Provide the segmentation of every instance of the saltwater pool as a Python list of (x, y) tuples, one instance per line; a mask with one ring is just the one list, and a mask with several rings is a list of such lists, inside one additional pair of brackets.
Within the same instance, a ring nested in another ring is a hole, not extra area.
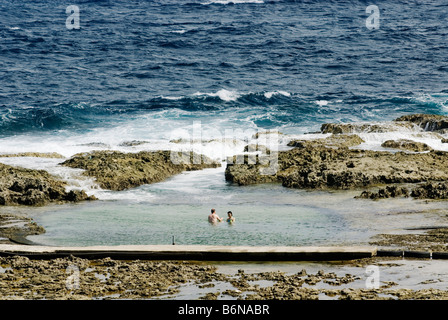
[[(174, 238), (176, 244), (239, 245), (286, 245), (297, 246), (320, 245), (366, 245), (372, 235), (379, 233), (411, 232), (407, 228), (447, 224), (443, 202), (427, 202), (404, 198), (376, 201), (354, 198), (360, 191), (311, 191), (288, 189), (278, 184), (255, 185), (243, 187), (228, 183), (224, 180), (222, 168), (183, 173), (164, 182), (120, 192), (97, 191), (98, 201), (76, 204), (54, 205), (42, 208), (21, 208), (22, 212), (31, 216), (47, 230), (45, 234), (29, 237), (29, 239), (42, 244), (72, 246), (139, 244), (171, 244)], [(211, 208), (215, 208), (220, 216), (225, 217), (228, 210), (232, 211), (236, 219), (234, 225), (223, 222), (212, 226), (206, 220)]]

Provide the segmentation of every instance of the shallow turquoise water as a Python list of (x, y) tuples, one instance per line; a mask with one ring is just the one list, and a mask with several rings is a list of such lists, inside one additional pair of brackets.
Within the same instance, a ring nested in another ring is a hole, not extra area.
[[(428, 202), (402, 198), (377, 201), (353, 198), (361, 191), (310, 191), (285, 188), (278, 184), (270, 184), (247, 186), (238, 186), (225, 181), (222, 168), (181, 173), (164, 182), (119, 192), (101, 191), (97, 194), (101, 200), (76, 204), (54, 205), (42, 208), (27, 208), (13, 209), (17, 212), (27, 214), (46, 229), (46, 234), (28, 237), (41, 244), (78, 246), (95, 245), (152, 244), (171, 244), (174, 238), (175, 244), (238, 245), (287, 245), (296, 246), (319, 245), (367, 245), (372, 236), (379, 233), (417, 232), (406, 229), (447, 224), (444, 202)], [(215, 208), (221, 217), (225, 217), (228, 210), (232, 211), (236, 219), (234, 225), (224, 222), (214, 225), (208, 223), (207, 218), (211, 208)]]
[[(173, 239), (178, 244), (258, 245), (308, 245), (329, 242), (329, 233), (341, 231), (345, 224), (342, 218), (335, 212), (324, 212), (318, 208), (304, 206), (269, 204), (261, 202), (259, 204), (231, 205), (237, 222), (231, 224), (224, 222), (212, 225), (206, 220), (210, 210), (210, 204), (171, 204), (133, 203), (124, 200), (118, 201), (111, 200), (85, 204), (57, 206), (34, 215), (35, 220), (46, 228), (47, 233), (29, 238), (40, 243), (59, 245), (107, 245), (130, 244), (171, 244)], [(219, 204), (216, 208), (219, 215), (223, 217), (228, 209)], [(342, 241), (344, 236), (331, 238)]]
[[(447, 114), (448, 99), (446, 70), (447, 44), (445, 3), (441, 0), (403, 7), (402, 1), (378, 3), (381, 14), (381, 28), (373, 31), (366, 27), (366, 3), (355, 4), (351, 1), (326, 2), (314, 1), (150, 1), (142, 2), (116, 1), (105, 6), (95, 1), (81, 2), (82, 29), (71, 33), (64, 25), (64, 6), (55, 6), (55, 1), (23, 2), (5, 0), (0, 3), (3, 9), (0, 36), (4, 41), (0, 71), (5, 83), (0, 99), (0, 153), (58, 152), (67, 157), (102, 146), (129, 152), (132, 148), (123, 147), (121, 143), (136, 140), (149, 142), (141, 148), (168, 150), (170, 139), (180, 137), (177, 129), (185, 129), (189, 138), (195, 123), (200, 122), (203, 141), (224, 136), (225, 131), (252, 130), (259, 132), (275, 129), (286, 134), (299, 134), (317, 130), (325, 122), (374, 121), (390, 120), (407, 113)], [(206, 243), (262, 245), (353, 244), (366, 243), (372, 234), (384, 232), (403, 232), (404, 228), (446, 223), (443, 204), (430, 204), (400, 199), (375, 202), (353, 199), (354, 194), (287, 190), (277, 185), (240, 187), (227, 184), (220, 169), (183, 174), (162, 183), (121, 192), (96, 192), (101, 200), (97, 202), (41, 208), (0, 208), (30, 215), (48, 230), (46, 234), (31, 238), (41, 243), (61, 245), (130, 244), (170, 243), (174, 234), (177, 243), (189, 244)], [(214, 227), (207, 224), (206, 217), (212, 206), (223, 216), (228, 209), (235, 213), (238, 222), (232, 226), (224, 224)], [(52, 172), (71, 182), (67, 171), (53, 167)], [(219, 149), (212, 143), (203, 149), (211, 154), (220, 154)], [(439, 209), (435, 214), (426, 214), (426, 209)], [(16, 166), (22, 162), (11, 158)], [(373, 139), (378, 147), (382, 141)]]
[[(341, 231), (346, 228), (344, 219), (338, 212), (322, 208), (311, 203), (305, 203), (307, 191), (286, 189), (277, 184), (243, 187), (227, 183), (224, 178), (223, 168), (192, 172), (187, 172), (174, 177), (164, 182), (120, 192), (101, 191), (97, 195), (103, 200), (73, 205), (59, 205), (38, 209), (32, 209), (28, 212), (40, 224), (44, 226), (47, 233), (29, 238), (39, 243), (59, 245), (101, 245), (136, 244), (172, 244), (173, 238), (177, 244), (262, 245), (308, 245), (329, 242), (329, 234), (341, 234), (337, 237), (341, 242), (345, 236)], [(232, 210), (237, 221), (233, 224), (222, 222), (213, 226), (206, 220), (211, 208), (215, 208), (219, 216), (226, 217), (226, 212)]]

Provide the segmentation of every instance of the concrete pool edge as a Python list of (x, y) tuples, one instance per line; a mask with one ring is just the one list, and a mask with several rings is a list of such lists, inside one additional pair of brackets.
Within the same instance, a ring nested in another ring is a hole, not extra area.
[(198, 245), (130, 245), (108, 246), (70, 247), (61, 247), (0, 244), (0, 257), (19, 255), (37, 259), (49, 259), (73, 256), (90, 259), (99, 259), (108, 257), (112, 259), (125, 260), (193, 260), (216, 261), (325, 261), (350, 260), (377, 256), (377, 247), (349, 247), (345, 246), (321, 247), (312, 246), (308, 247), (280, 246), (220, 246)]
[(8, 244), (0, 244), (0, 256), (5, 257), (17, 255), (24, 256), (35, 259), (49, 259), (73, 256), (89, 259), (99, 259), (108, 257), (112, 259), (123, 260), (181, 260), (214, 261), (327, 261), (350, 260), (375, 257), (392, 257), (434, 259), (448, 259), (448, 252), (435, 252), (379, 249), (371, 246), (271, 246), (223, 246), (201, 245), (129, 245), (107, 246), (65, 247), (34, 245)]

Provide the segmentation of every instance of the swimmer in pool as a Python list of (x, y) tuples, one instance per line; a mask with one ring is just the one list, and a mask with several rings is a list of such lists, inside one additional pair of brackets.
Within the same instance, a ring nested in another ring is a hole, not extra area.
[(211, 209), (211, 213), (208, 217), (208, 221), (213, 224), (217, 224), (215, 223), (220, 222), (224, 219), (220, 217), (216, 214), (216, 213), (215, 209)]
[(228, 211), (228, 217), (226, 221), (230, 223), (231, 223), (235, 222), (235, 218), (233, 217), (233, 213), (230, 211)]

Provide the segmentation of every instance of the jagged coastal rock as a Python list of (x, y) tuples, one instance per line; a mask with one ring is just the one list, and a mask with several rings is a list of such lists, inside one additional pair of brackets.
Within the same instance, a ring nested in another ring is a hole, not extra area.
[(381, 188), (376, 192), (368, 191), (364, 191), (358, 196), (355, 198), (382, 199), (386, 198), (403, 197), (408, 197), (410, 196), (416, 199), (427, 199), (444, 200), (448, 199), (448, 182), (444, 181), (440, 182), (429, 182), (418, 184), (414, 187), (410, 188), (393, 185), (384, 187), (386, 188)]
[(399, 152), (395, 153), (355, 149), (341, 148), (336, 149), (324, 146), (305, 146), (301, 148), (295, 148), (291, 150), (278, 152), (278, 171), (272, 175), (262, 175), (259, 169), (263, 167), (259, 164), (228, 164), (226, 170), (226, 179), (241, 185), (264, 182), (281, 182), (285, 187), (318, 189), (327, 188), (348, 189), (369, 186), (379, 184), (404, 183), (415, 183), (433, 180), (438, 181), (448, 180), (448, 152), (434, 151), (426, 153), (410, 153)]
[(441, 181), (448, 179), (448, 153), (439, 151), (433, 151), (423, 154), (412, 154), (400, 152), (394, 153), (343, 148), (334, 149), (323, 146), (321, 147), (311, 147), (297, 148), (287, 151), (278, 152), (278, 171), (272, 175), (261, 175), (259, 170), (262, 166), (258, 164), (228, 164), (226, 171), (226, 179), (241, 185), (264, 182), (281, 182), (285, 187), (300, 188), (329, 188), (346, 189), (370, 186), (377, 184), (404, 183), (416, 183), (431, 180)]
[(86, 175), (95, 178), (101, 188), (111, 190), (119, 191), (139, 186), (145, 184), (160, 182), (172, 176), (185, 171), (199, 170), (207, 168), (215, 168), (220, 166), (221, 164), (212, 160), (206, 156), (193, 153), (187, 153), (187, 155), (181, 153), (166, 151), (144, 151), (136, 153), (124, 153), (116, 151), (94, 151), (89, 153), (77, 154), (70, 159), (63, 162), (62, 165), (74, 168), (84, 169)]
[(448, 116), (429, 114), (412, 114), (410, 115), (405, 115), (395, 119), (395, 122), (406, 122), (413, 123), (417, 125), (426, 131), (439, 131), (444, 132), (444, 129), (448, 129)]
[(133, 147), (138, 146), (149, 143), (148, 141), (133, 140), (131, 141), (125, 141), (119, 144), (119, 146), (124, 147)]
[(381, 188), (376, 192), (368, 191), (364, 191), (358, 196), (354, 198), (378, 199), (391, 198), (402, 196), (403, 197), (409, 197), (410, 192), (409, 192), (408, 188), (393, 185), (391, 186), (386, 186), (385, 188)]
[(334, 148), (346, 148), (356, 146), (364, 142), (364, 140), (355, 134), (334, 134), (326, 138), (323, 138), (311, 140), (294, 140), (290, 141), (287, 145), (293, 147), (301, 148), (318, 147), (324, 146)]
[(386, 124), (382, 123), (375, 124), (367, 123), (326, 123), (321, 126), (321, 133), (328, 134), (328, 133), (337, 134), (343, 134), (358, 133), (362, 132), (367, 133), (373, 133), (371, 132), (381, 133), (395, 131), (405, 128), (406, 129), (412, 129), (414, 126), (414, 124), (409, 122), (399, 122), (395, 123), (390, 123)]
[[(352, 131), (363, 132), (381, 132), (391, 127), (390, 123), (372, 125), (371, 127), (347, 124), (327, 124), (322, 126), (322, 133), (337, 132), (326, 138), (306, 140), (292, 140), (288, 145), (294, 149), (277, 152), (276, 171), (271, 175), (262, 174), (260, 169), (267, 167), (259, 163), (237, 162), (235, 157), (227, 164), (225, 175), (227, 180), (242, 185), (259, 183), (280, 182), (284, 187), (314, 189), (354, 189), (388, 185), (376, 193), (367, 191), (359, 197), (375, 199), (402, 196), (411, 196), (415, 198), (432, 198), (441, 199), (446, 198), (444, 184), (434, 184), (438, 182), (448, 181), (448, 152), (435, 150), (423, 143), (403, 139), (395, 141), (390, 140), (383, 143), (383, 147), (393, 148), (395, 152), (366, 150), (356, 147), (364, 142), (358, 135), (347, 133)], [(431, 115), (412, 115), (398, 118), (393, 122), (405, 126), (418, 126), (417, 130), (444, 130), (448, 117)], [(414, 188), (408, 189), (391, 185), (407, 183), (417, 184)]]
[[(365, 270), (368, 265), (379, 264), (400, 274), (400, 265), (395, 261), (386, 262), (379, 259), (354, 260), (345, 264), (350, 266), (351, 272), (340, 275), (329, 265), (324, 265), (322, 269), (314, 271), (304, 269), (289, 273), (281, 271), (248, 272), (244, 269), (229, 273), (221, 273), (216, 265), (183, 261), (116, 260), (110, 258), (94, 259), (89, 260), (73, 256), (51, 259), (31, 259), (25, 256), (0, 257), (0, 263), (6, 270), (0, 273), (0, 299), (55, 300), (61, 299), (76, 300), (93, 300), (176, 299), (183, 296), (182, 289), (188, 283), (190, 295), (199, 300), (233, 299), (244, 300), (318, 300), (322, 297), (343, 300), (382, 300), (386, 299), (409, 300), (447, 299), (448, 294), (447, 290), (426, 288), (425, 284), (437, 282), (432, 275), (423, 274), (418, 289), (401, 288), (394, 281), (382, 281), (380, 288), (374, 289), (358, 288), (359, 284), (365, 282)], [(76, 286), (67, 281), (69, 274), (67, 270), (76, 265), (79, 281)], [(388, 238), (378, 240), (378, 242), (390, 242)], [(222, 284), (231, 289), (221, 290)], [(438, 239), (447, 240), (441, 235)], [(262, 281), (266, 285), (257, 285)]]
[(46, 232), (44, 228), (36, 223), (33, 219), (25, 215), (20, 215), (16, 213), (11, 214), (3, 213), (0, 216), (0, 244), (5, 244), (17, 243), (30, 245), (35, 243), (25, 238), (30, 235), (35, 235), (42, 234)]
[(95, 200), (95, 197), (89, 197), (83, 190), (75, 190), (67, 191), (65, 183), (54, 178), (48, 172), (41, 170), (34, 170), (14, 167), (0, 163), (0, 205), (13, 205), (42, 206), (50, 203), (71, 202), (77, 202), (87, 200)]
[(335, 134), (350, 133), (358, 133), (362, 132), (367, 133), (372, 132), (381, 133), (401, 130), (404, 129), (412, 129), (416, 126), (426, 131), (445, 133), (446, 129), (448, 129), (448, 117), (443, 115), (423, 114), (413, 114), (401, 116), (390, 123), (326, 123), (321, 126), (321, 133), (331, 133)]
[(433, 149), (427, 145), (427, 144), (406, 139), (400, 139), (398, 140), (388, 140), (382, 143), (381, 147), (390, 148), (404, 150), (415, 152), (418, 152), (429, 151)]
[[(415, 198), (423, 198), (444, 199), (448, 198), (444, 182), (448, 180), (448, 152), (434, 150), (426, 144), (408, 139), (388, 140), (383, 143), (383, 147), (393, 149), (393, 152), (383, 151), (363, 150), (360, 146), (365, 142), (359, 135), (351, 132), (386, 132), (400, 128), (413, 129), (416, 134), (427, 132), (438, 135), (448, 128), (448, 117), (437, 115), (428, 115), (419, 114), (402, 116), (390, 122), (369, 124), (322, 124), (321, 133), (331, 134), (324, 138), (297, 140), (289, 141), (290, 150), (274, 151), (257, 144), (247, 145), (242, 153), (257, 151), (259, 154), (241, 154), (228, 159), (225, 174), (226, 180), (242, 185), (265, 183), (279, 183), (290, 188), (323, 189), (345, 189), (368, 188), (374, 186), (384, 187), (377, 192), (366, 191), (358, 197), (374, 199), (402, 196), (411, 196)], [(108, 150), (78, 154), (60, 164), (85, 170), (85, 175), (95, 178), (101, 188), (118, 191), (161, 181), (184, 171), (198, 170), (219, 167), (221, 164), (203, 155), (188, 152), (180, 153), (169, 151), (143, 151), (136, 153), (126, 153)], [(54, 202), (93, 200), (83, 191), (66, 191), (64, 182), (59, 181), (44, 171), (22, 169), (0, 164), (0, 205), (43, 205)], [(26, 153), (6, 156), (32, 156), (63, 157), (58, 154)], [(391, 185), (404, 183), (419, 184), (412, 188), (407, 189)], [(133, 141), (129, 145), (140, 144), (141, 141)]]
[(49, 153), (29, 152), (21, 152), (23, 153), (7, 154), (0, 154), (0, 157), (7, 157), (5, 158), (14, 157), (30, 157), (49, 158), (59, 158), (61, 159), (65, 157), (60, 154), (55, 152)]

